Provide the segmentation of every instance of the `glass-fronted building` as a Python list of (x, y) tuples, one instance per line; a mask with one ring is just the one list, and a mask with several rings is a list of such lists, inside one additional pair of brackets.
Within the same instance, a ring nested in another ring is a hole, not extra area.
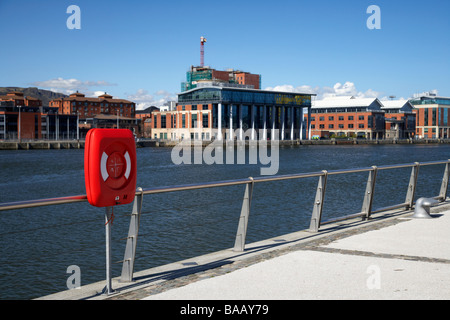
[(304, 115), (311, 112), (311, 104), (312, 94), (281, 92), (231, 87), (223, 85), (203, 86), (179, 94), (176, 111), (153, 113), (152, 137), (166, 139), (181, 139), (208, 140), (212, 139), (223, 140), (245, 140), (272, 139), (289, 140), (306, 139), (307, 128), (309, 124), (305, 122)]
[(409, 101), (414, 107), (414, 111), (417, 117), (416, 134), (419, 138), (427, 138), (446, 139), (450, 138), (450, 111), (449, 113), (450, 105), (450, 98), (446, 97), (439, 97), (433, 94), (420, 96)]

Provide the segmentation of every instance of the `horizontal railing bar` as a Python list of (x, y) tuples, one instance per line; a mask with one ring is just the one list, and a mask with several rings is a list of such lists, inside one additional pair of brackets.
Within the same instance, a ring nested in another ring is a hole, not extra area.
[[(268, 177), (249, 178), (243, 179), (225, 181), (221, 181), (208, 183), (198, 184), (184, 185), (163, 187), (149, 188), (143, 189), (142, 192), (144, 195), (147, 194), (166, 193), (168, 192), (183, 191), (210, 188), (239, 185), (252, 183), (265, 182), (275, 181), (304, 178), (311, 177), (323, 176), (325, 172), (316, 172), (314, 173), (308, 173), (276, 176)], [(141, 192), (137, 192), (136, 195), (141, 194)]]
[(142, 189), (142, 192), (136, 192), (136, 195), (143, 194), (149, 194), (164, 193), (180, 191), (194, 190), (199, 189), (210, 188), (239, 185), (251, 183), (252, 180), (249, 178), (244, 179), (235, 180), (206, 183), (199, 184), (183, 185), (175, 186), (159, 187)]
[[(298, 179), (303, 178), (324, 176), (325, 174), (332, 175), (363, 172), (374, 170), (374, 167), (368, 167), (366, 168), (362, 168), (326, 171), (319, 172), (285, 175), (265, 177), (250, 178), (206, 183), (200, 183), (188, 185), (170, 186), (166, 187), (148, 188), (136, 192), (136, 195), (145, 194), (153, 194), (202, 189), (247, 184), (252, 183), (276, 181)], [(0, 204), (0, 211), (37, 207), (51, 205), (56, 205), (88, 201), (86, 195), (80, 195), (78, 196), (73, 196), (57, 198), (23, 201)], [(379, 170), (385, 170), (389, 169), (413, 167), (417, 165), (415, 162), (411, 164), (404, 164), (380, 166), (376, 167)], [(418, 163), (421, 166), (444, 164), (450, 163), (450, 160), (445, 160), (443, 161), (426, 162)], [(405, 205), (407, 204), (401, 204), (399, 205), (386, 208), (394, 209)], [(372, 211), (373, 213), (382, 211), (386, 211), (383, 208), (382, 210)]]
[(0, 211), (29, 208), (36, 207), (54, 205), (66, 204), (71, 203), (83, 202), (87, 201), (87, 195), (80, 195), (78, 196), (74, 196), (55, 198), (46, 199), (32, 200), (15, 202), (7, 203), (0, 204)]
[(372, 210), (371, 213), (377, 213), (392, 210), (397, 209), (399, 208), (408, 206), (409, 204), (405, 202), (405, 203), (395, 205), (379, 208), (375, 210)]
[(420, 166), (436, 165), (441, 164), (445, 164), (450, 163), (450, 160), (446, 160), (448, 161), (444, 161), (428, 162), (420, 162)]
[(372, 171), (373, 169), (373, 167), (369, 167), (365, 168), (348, 169), (340, 170), (334, 170), (328, 171), (328, 175), (334, 175), (352, 173), (365, 172)]
[[(412, 163), (410, 164), (406, 164), (390, 165), (386, 165), (378, 166), (377, 169), (380, 170), (384, 170), (401, 168), (405, 168), (412, 167), (416, 166), (416, 163)], [(449, 159), (445, 161), (441, 161), (427, 162), (418, 162), (418, 165), (421, 166), (435, 165), (444, 164), (450, 163)]]
[[(380, 171), (383, 170), (395, 169), (406, 168), (411, 168), (417, 165), (414, 163), (412, 164), (407, 164), (389, 165), (383, 165), (376, 168)], [(420, 162), (419, 165), (420, 167)]]
[(339, 217), (332, 219), (331, 219), (321, 222), (321, 225), (329, 224), (342, 221), (368, 215), (365, 213), (355, 213), (357, 214), (353, 214), (345, 216)]
[(268, 177), (261, 177), (253, 178), (253, 182), (265, 182), (276, 181), (285, 180), (296, 179), (312, 177), (317, 177), (322, 176), (325, 174), (323, 171), (321, 172), (305, 173), (288, 175), (284, 175)]

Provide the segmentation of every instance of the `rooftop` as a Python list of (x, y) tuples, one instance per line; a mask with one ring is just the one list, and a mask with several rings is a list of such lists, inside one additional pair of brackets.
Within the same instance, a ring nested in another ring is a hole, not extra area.
[(382, 109), (401, 109), (406, 106), (408, 108), (413, 108), (409, 101), (410, 100), (388, 100), (386, 101), (382, 101)]
[(333, 98), (328, 98), (321, 100), (316, 100), (313, 108), (328, 108), (361, 107), (368, 107), (377, 102), (382, 108), (383, 104), (376, 98), (365, 98), (343, 97), (331, 97)]
[(211, 83), (211, 84), (203, 86), (199, 88), (195, 88), (179, 93), (178, 96), (204, 89), (210, 89), (225, 90), (240, 91), (245, 92), (245, 91), (257, 93), (270, 93), (274, 94), (295, 95), (299, 95), (316, 96), (316, 94), (295, 92), (281, 91), (264, 90), (251, 88), (245, 88), (232, 86), (222, 85), (223, 84), (216, 85), (215, 83)]
[(92, 97), (85, 97), (85, 94), (84, 94), (78, 92), (71, 94), (69, 97), (54, 99), (51, 101), (69, 101), (90, 102), (101, 102), (105, 101), (109, 103), (125, 103), (129, 104), (134, 103), (134, 102), (124, 99), (114, 99), (113, 96), (106, 94), (106, 93), (97, 97), (98, 98)]

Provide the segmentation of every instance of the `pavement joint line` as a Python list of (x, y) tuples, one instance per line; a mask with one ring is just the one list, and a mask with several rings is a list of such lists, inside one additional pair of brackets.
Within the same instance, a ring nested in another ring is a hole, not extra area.
[(329, 253), (333, 253), (349, 255), (373, 257), (391, 259), (398, 259), (411, 261), (437, 263), (450, 264), (450, 259), (432, 258), (420, 256), (413, 256), (397, 254), (377, 253), (365, 251), (353, 250), (341, 249), (321, 247), (312, 247), (308, 250)]

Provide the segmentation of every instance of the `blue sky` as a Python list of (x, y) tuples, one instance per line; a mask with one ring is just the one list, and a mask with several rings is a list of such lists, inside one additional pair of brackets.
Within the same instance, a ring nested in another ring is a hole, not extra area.
[[(99, 92), (107, 92), (117, 97), (133, 100), (143, 107), (151, 104), (159, 105), (168, 99), (175, 98), (190, 66), (200, 64), (200, 36), (206, 36), (205, 64), (217, 69), (234, 68), (262, 75), (262, 88), (315, 92), (321, 97), (334, 94), (384, 98), (390, 95), (409, 99), (414, 93), (435, 90), (442, 96), (450, 96), (450, 0), (411, 1), (397, 0), (364, 0), (266, 1), (240, 0), (214, 1), (70, 0), (0, 0), (0, 28), (2, 36), (0, 86), (36, 87), (67, 93), (78, 90), (92, 96)], [(77, 5), (81, 10), (81, 30), (69, 30), (65, 22), (71, 15), (66, 12), (69, 5)], [(369, 30), (365, 24), (371, 15), (366, 12), (369, 5), (377, 5), (381, 10), (381, 30)]]

